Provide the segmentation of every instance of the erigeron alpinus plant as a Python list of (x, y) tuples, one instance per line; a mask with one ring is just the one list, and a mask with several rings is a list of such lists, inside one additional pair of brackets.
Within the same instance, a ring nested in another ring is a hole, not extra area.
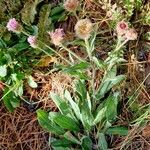
[[(116, 64), (126, 61), (122, 57), (123, 52), (121, 49), (127, 41), (131, 40), (135, 40), (137, 38), (137, 34), (134, 29), (128, 28), (128, 24), (122, 21), (118, 23), (116, 29), (118, 40), (118, 42), (115, 49), (110, 53), (108, 58), (102, 63), (95, 57), (93, 56), (94, 46), (94, 41), (96, 36), (96, 32), (93, 38), (89, 32), (86, 36), (82, 36), (86, 30), (86, 27), (92, 27), (85, 24), (85, 23), (89, 23), (89, 20), (80, 20), (75, 26), (77, 36), (85, 41), (86, 48), (89, 58), (89, 59), (85, 61), (90, 61), (92, 66), (89, 67), (94, 67), (93, 63), (97, 65), (96, 70), (101, 69), (105, 71), (104, 76), (98, 89), (97, 89), (91, 84), (92, 90), (87, 88), (84, 80), (78, 80), (73, 93), (68, 92), (70, 91), (65, 90), (63, 98), (54, 93), (50, 93), (50, 96), (55, 103), (59, 110), (59, 112), (51, 112), (47, 113), (41, 109), (37, 111), (38, 120), (42, 127), (55, 134), (57, 139), (51, 139), (50, 141), (52, 148), (63, 147), (67, 147), (71, 148), (76, 144), (75, 148), (80, 148), (88, 150), (93, 149), (106, 149), (108, 148), (106, 140), (104, 134), (114, 134), (125, 135), (128, 133), (128, 129), (125, 127), (117, 126), (113, 127), (112, 124), (116, 119), (117, 115), (117, 108), (120, 97), (120, 92), (111, 92), (108, 97), (104, 99), (105, 94), (109, 91), (115, 86), (125, 79), (125, 75), (118, 75), (117, 77)], [(82, 27), (80, 31), (80, 23)], [(73, 65), (76, 67), (78, 65)], [(84, 26), (82, 26), (83, 22)]]

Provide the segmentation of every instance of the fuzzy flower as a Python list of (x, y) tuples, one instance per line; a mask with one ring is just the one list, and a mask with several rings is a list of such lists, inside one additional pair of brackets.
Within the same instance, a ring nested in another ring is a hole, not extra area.
[(91, 21), (88, 19), (82, 19), (78, 21), (75, 26), (75, 31), (77, 36), (81, 39), (88, 39), (90, 36), (91, 35), (92, 27), (93, 26)]
[(125, 34), (128, 28), (128, 24), (126, 22), (122, 21), (118, 23), (116, 27), (116, 29), (118, 36), (121, 36)]
[(64, 7), (67, 11), (72, 12), (73, 12), (77, 9), (79, 1), (78, 3), (78, 0), (66, 0), (64, 3)]
[(62, 42), (64, 34), (64, 33), (63, 29), (59, 28), (57, 30), (56, 28), (54, 32), (48, 32), (49, 36), (50, 35), (52, 43), (57, 46), (59, 46)]
[(131, 40), (136, 40), (138, 35), (135, 29), (131, 29), (127, 30), (125, 35), (126, 39)]
[(7, 27), (8, 30), (14, 32), (18, 32), (20, 26), (18, 22), (17, 22), (15, 18), (13, 18), (9, 20), (6, 27)]
[(36, 48), (37, 46), (37, 40), (36, 36), (29, 36), (27, 40), (31, 47)]

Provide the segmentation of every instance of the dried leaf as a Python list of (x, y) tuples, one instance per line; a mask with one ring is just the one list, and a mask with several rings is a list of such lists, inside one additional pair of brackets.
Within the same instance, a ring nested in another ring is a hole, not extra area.
[(50, 63), (56, 62), (57, 61), (56, 57), (53, 57), (47, 56), (42, 58), (41, 58), (38, 64), (36, 65), (39, 67), (48, 67)]

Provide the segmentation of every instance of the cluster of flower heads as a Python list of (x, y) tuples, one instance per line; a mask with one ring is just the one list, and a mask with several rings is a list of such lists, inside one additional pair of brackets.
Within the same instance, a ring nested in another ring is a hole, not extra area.
[[(82, 19), (80, 20), (76, 23), (75, 28), (76, 36), (79, 38), (84, 40), (89, 38), (91, 34), (92, 30), (92, 26), (93, 26), (91, 21), (88, 19)], [(64, 32), (62, 28), (57, 28), (59, 29), (55, 29), (55, 31), (48, 32), (49, 35), (51, 39), (51, 41), (55, 46), (59, 46), (61, 45), (64, 38)], [(12, 19), (10, 19), (6, 26), (9, 31), (15, 32), (19, 32), (19, 29), (20, 25), (16, 19), (14, 18)], [(27, 40), (31, 47), (36, 48), (37, 48), (37, 43), (38, 45), (37, 38), (38, 37), (30, 35), (32, 36), (29, 36)]]
[(118, 23), (116, 27), (116, 31), (119, 38), (121, 37), (121, 38), (129, 40), (136, 40), (138, 35), (137, 34), (136, 30), (133, 28), (129, 28), (128, 23), (124, 21), (122, 21)]
[[(77, 37), (84, 40), (89, 38), (91, 35), (92, 30), (93, 26), (92, 22), (88, 19), (82, 19), (78, 21), (77, 22), (75, 26), (75, 32)], [(137, 37), (137, 33), (135, 29), (131, 28), (129, 28), (128, 23), (124, 22), (126, 21), (122, 21), (118, 23), (116, 27), (116, 30), (118, 37), (123, 39), (130, 40), (135, 40)], [(59, 29), (55, 29), (55, 31), (48, 32), (49, 35), (51, 39), (51, 42), (56, 46), (61, 46), (62, 43), (64, 38), (64, 32), (62, 28), (57, 28)], [(17, 33), (22, 31), (19, 29), (22, 29), (21, 26), (15, 18), (13, 18), (8, 21), (7, 26), (6, 26), (9, 31), (15, 32)], [(76, 0), (67, 0), (64, 4), (65, 9), (69, 10), (67, 11), (72, 11), (68, 9), (70, 6), (70, 9), (74, 10), (76, 9), (78, 5), (78, 1)], [(37, 38), (36, 36), (31, 36), (33, 35), (29, 36), (27, 40), (31, 47), (36, 48), (37, 48), (38, 45)]]

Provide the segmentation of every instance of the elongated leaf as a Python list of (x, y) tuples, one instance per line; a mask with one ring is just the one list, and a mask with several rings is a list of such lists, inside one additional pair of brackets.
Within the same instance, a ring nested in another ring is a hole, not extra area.
[(82, 103), (80, 107), (82, 108), (80, 108), (81, 112), (81, 119), (82, 123), (85, 128), (85, 129), (90, 130), (93, 124), (94, 119), (92, 114), (91, 113), (87, 103), (84, 103), (84, 101), (82, 106)]
[(56, 148), (57, 147), (64, 147), (62, 148), (66, 147), (70, 147), (72, 143), (72, 142), (66, 139), (59, 139), (61, 140), (56, 140), (51, 142), (51, 144), (50, 142), (51, 146)]
[(87, 96), (86, 98), (87, 94), (87, 93), (85, 85), (85, 81), (83, 81), (79, 80), (76, 85), (76, 90), (80, 96), (80, 97), (82, 101), (86, 101), (86, 100)]
[(107, 150), (108, 148), (108, 146), (107, 142), (103, 133), (99, 133), (98, 136), (98, 146), (100, 150)]
[(92, 150), (92, 139), (91, 141), (90, 137), (86, 136), (82, 138), (82, 144), (81, 142), (82, 150)]
[(68, 93), (70, 92), (66, 90), (65, 93), (65, 97), (69, 102), (75, 114), (78, 119), (81, 119), (81, 115), (80, 110), (78, 106), (71, 97), (70, 93)]
[(52, 133), (60, 135), (60, 134), (64, 134), (66, 132), (64, 130), (57, 125), (53, 123), (53, 122), (49, 120), (48, 115), (48, 113), (40, 109), (39, 109), (35, 112), (37, 112), (37, 118), (39, 123), (43, 128)]
[(121, 126), (114, 126), (116, 127), (111, 127), (107, 129), (106, 134), (115, 135), (120, 135), (124, 136), (128, 134), (128, 128)]
[(79, 131), (80, 129), (77, 123), (71, 118), (61, 114), (57, 113), (53, 114), (56, 116), (53, 116), (53, 121), (61, 127), (61, 128), (70, 130), (71, 131)]
[(94, 62), (97, 66), (99, 69), (104, 69), (106, 67), (103, 61), (99, 60), (95, 57), (92, 58)]
[(61, 5), (59, 6), (54, 7), (51, 11), (51, 14), (49, 15), (53, 16), (61, 13), (64, 11), (64, 7)]
[(99, 90), (97, 92), (96, 96), (98, 100), (104, 96), (105, 94), (106, 93), (113, 87), (117, 85), (126, 78), (125, 77), (124, 75), (119, 75), (111, 79), (109, 78), (107, 79), (103, 82), (102, 83), (100, 86)]
[(108, 98), (105, 105), (107, 109), (106, 112), (106, 116), (108, 121), (111, 121), (115, 119), (117, 115), (117, 107), (118, 101), (119, 93), (114, 93), (114, 95), (108, 97)]
[(61, 113), (65, 115), (69, 114), (70, 112), (71, 114), (71, 111), (68, 105), (60, 96), (56, 94), (51, 92), (50, 95), (50, 96), (58, 108)]
[(90, 112), (91, 112), (92, 108), (91, 100), (88, 92), (87, 93), (87, 101)]
[(106, 107), (105, 107), (101, 109), (97, 114), (94, 120), (93, 124), (95, 124), (95, 125), (100, 122), (103, 121), (101, 120), (105, 117), (106, 109), (107, 111)]
[(75, 65), (69, 68), (71, 70), (83, 70), (89, 68), (89, 66), (90, 64), (86, 62), (82, 62), (80, 63)]
[(64, 68), (63, 71), (72, 75), (80, 78), (81, 79), (85, 79), (85, 80), (89, 78), (85, 72), (84, 74), (84, 70), (88, 68), (90, 66), (89, 63), (85, 62), (81, 62), (81, 63), (75, 65), (67, 68)]
[(79, 140), (69, 132), (66, 132), (64, 135), (65, 138), (70, 141), (76, 144), (81, 144)]

